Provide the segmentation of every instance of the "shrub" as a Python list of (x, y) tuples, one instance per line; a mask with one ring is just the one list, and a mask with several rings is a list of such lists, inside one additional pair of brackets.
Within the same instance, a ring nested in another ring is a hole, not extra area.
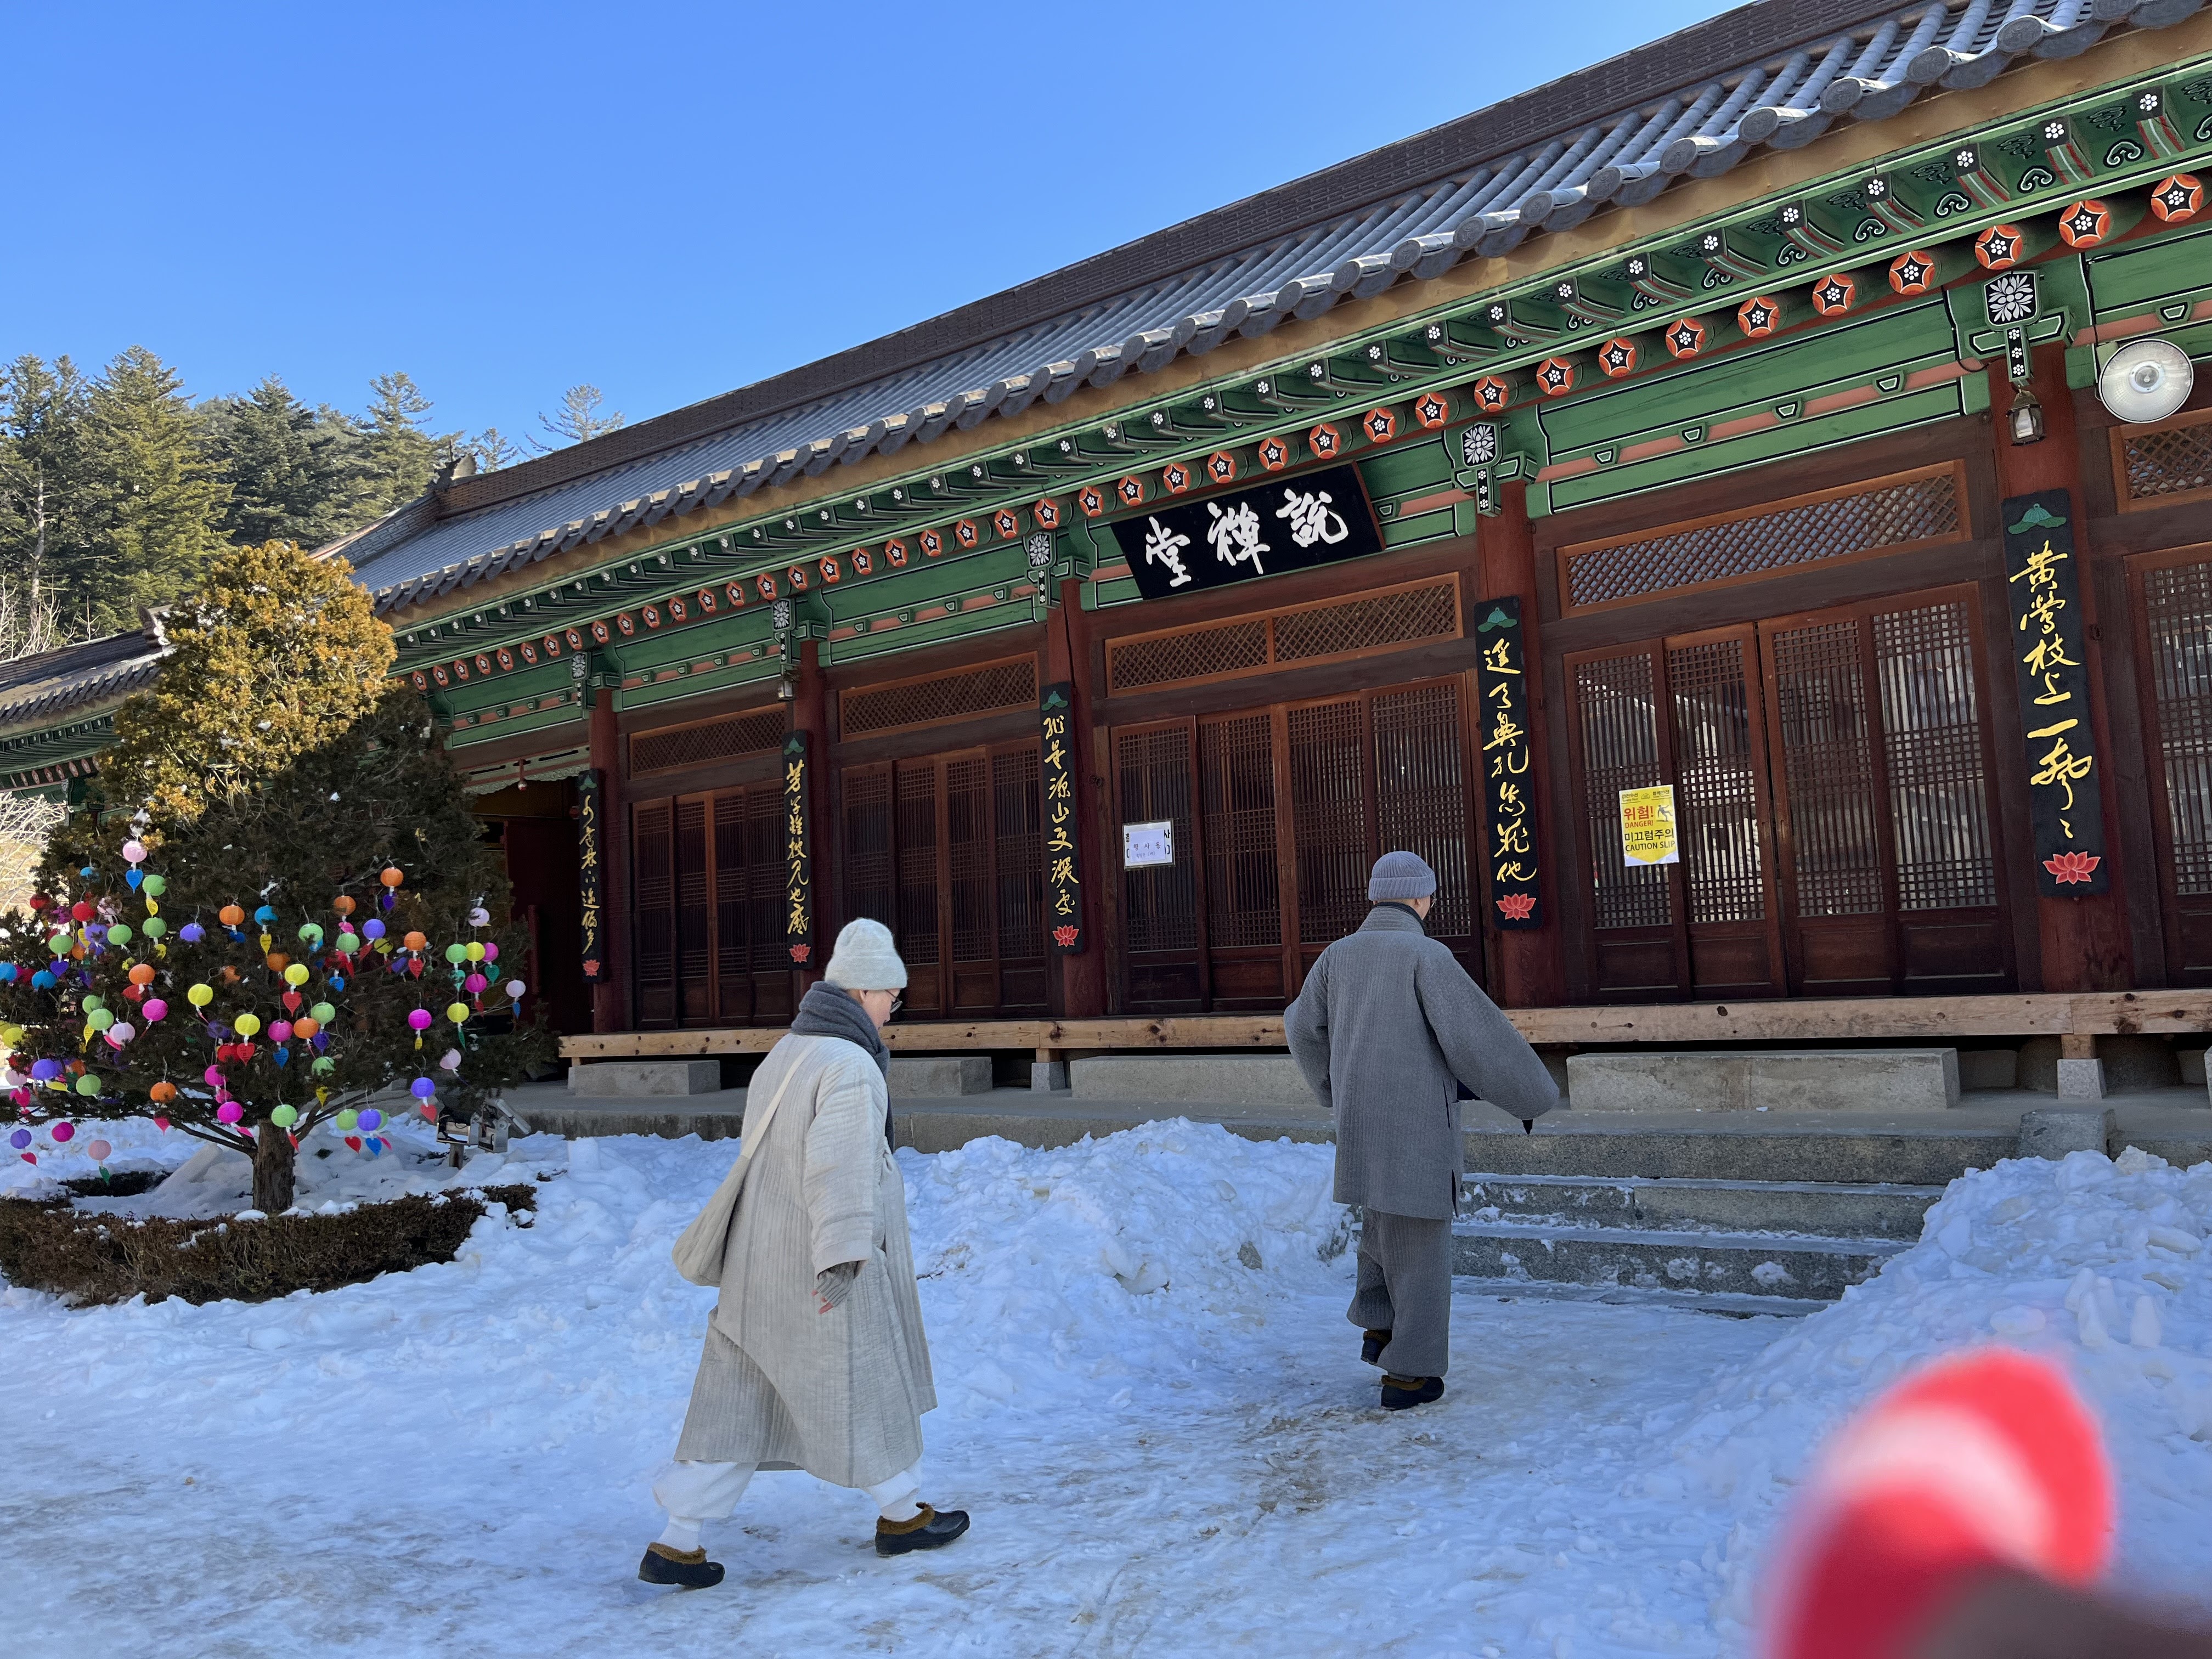
[(511, 1212), (535, 1210), (535, 1186), (519, 1183), (364, 1204), (343, 1213), (176, 1220), (76, 1212), (68, 1198), (0, 1200), (0, 1273), (15, 1285), (53, 1293), (78, 1306), (123, 1302), (142, 1293), (150, 1304), (174, 1296), (194, 1304), (224, 1299), (268, 1301), (301, 1289), (324, 1291), (453, 1258), (490, 1203), (504, 1204)]

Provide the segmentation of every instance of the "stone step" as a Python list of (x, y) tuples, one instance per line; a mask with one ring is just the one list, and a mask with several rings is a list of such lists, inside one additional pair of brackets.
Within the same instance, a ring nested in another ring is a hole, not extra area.
[(1917, 1240), (1925, 1211), (1944, 1191), (1937, 1185), (1617, 1177), (1545, 1175), (1502, 1176), (1485, 1172), (1465, 1178), (1466, 1203), (1478, 1218), (1599, 1227), (1710, 1231), (1802, 1234), (1830, 1237)]
[(1831, 1301), (1877, 1272), (1884, 1261), (1909, 1247), (1898, 1240), (1835, 1238), (1798, 1235), (1531, 1225), (1462, 1218), (1453, 1226), (1454, 1273), (1476, 1279), (1504, 1283), (1539, 1281), (1580, 1285)]
[(1554, 1114), (1571, 1123), (1545, 1121), (1533, 1137), (1513, 1131), (1471, 1132), (1467, 1138), (1467, 1166), (1498, 1176), (1553, 1176), (1922, 1186), (1946, 1184), (1971, 1168), (1986, 1168), (2017, 1152), (2018, 1121), (1970, 1127), (1943, 1122), (1954, 1114), (1927, 1114), (1936, 1123), (1902, 1128), (1893, 1119), (1861, 1126), (1832, 1119), (1820, 1126), (1763, 1131), (1712, 1124), (1634, 1127), (1587, 1113)]

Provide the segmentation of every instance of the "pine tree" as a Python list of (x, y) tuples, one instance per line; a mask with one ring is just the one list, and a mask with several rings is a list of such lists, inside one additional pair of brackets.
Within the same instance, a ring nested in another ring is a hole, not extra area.
[(34, 1120), (82, 1111), (157, 1113), (184, 1132), (253, 1156), (255, 1207), (276, 1214), (292, 1202), (295, 1140), (328, 1118), (366, 1146), (369, 1110), (405, 1110), (416, 1098), (465, 1114), (520, 1077), (547, 1051), (543, 1032), (514, 1024), (507, 973), (523, 962), (527, 938), (506, 924), (511, 900), (498, 854), (484, 843), (426, 705), (411, 690), (386, 683), (392, 644), (343, 568), (278, 545), (246, 550), (216, 562), (204, 602), (175, 626), (176, 649), (158, 686), (127, 702), (117, 719), (122, 740), (87, 802), (51, 839), (37, 878), (42, 907), (0, 918), (0, 1010), (23, 1080), (15, 1098)]
[(231, 492), (220, 526), (227, 540), (241, 546), (285, 539), (312, 550), (363, 523), (362, 502), (368, 491), (368, 440), (349, 416), (326, 406), (319, 410), (303, 404), (273, 374), (244, 397), (213, 398), (198, 406), (204, 445)]
[(101, 496), (100, 543), (87, 566), (74, 574), (69, 614), (82, 615), (93, 631), (117, 631), (137, 626), (141, 608), (162, 604), (194, 586), (222, 543), (216, 527), (229, 493), (197, 441), (196, 421), (176, 374), (143, 347), (131, 347), (118, 356), (89, 389), (88, 434)]
[(395, 373), (377, 376), (371, 383), (373, 397), (367, 417), (367, 479), (356, 523), (365, 523), (427, 491), (439, 468), (460, 450), (464, 441), (459, 433), (434, 434), (425, 430), (424, 420), (434, 406), (405, 373)]
[(91, 388), (66, 355), (49, 366), (34, 355), (25, 355), (0, 371), (0, 561), (16, 609), (29, 623), (27, 649), (40, 649), (50, 644), (42, 625), (61, 608), (60, 593), (72, 585), (70, 574), (90, 565), (99, 538), (89, 514), (97, 495), (88, 434)]
[(586, 441), (623, 427), (627, 417), (619, 410), (600, 412), (605, 396), (596, 386), (586, 384), (571, 386), (564, 392), (559, 411), (550, 416), (540, 412), (539, 426), (550, 436), (561, 441), (556, 444), (545, 444), (531, 438), (525, 440), (540, 454), (568, 444)]

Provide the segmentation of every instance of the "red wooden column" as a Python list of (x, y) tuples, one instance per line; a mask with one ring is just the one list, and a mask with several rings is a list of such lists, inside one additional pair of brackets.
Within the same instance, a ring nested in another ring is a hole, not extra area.
[(811, 777), (808, 802), (814, 892), (814, 947), (809, 965), (794, 972), (793, 1007), (809, 986), (818, 981), (834, 947), (839, 918), (831, 901), (839, 884), (832, 877), (841, 866), (830, 808), (830, 737), (826, 679), (819, 662), (819, 641), (810, 638), (800, 642), (797, 688), (791, 711), (792, 730), (807, 733)]
[(1075, 749), (1072, 766), (1077, 794), (1076, 810), (1085, 948), (1079, 955), (1054, 955), (1059, 970), (1050, 988), (1052, 1013), (1063, 1018), (1096, 1018), (1108, 1013), (1104, 892), (1106, 874), (1098, 831), (1100, 793), (1105, 776), (1094, 727), (1093, 642), (1087, 614), (1081, 607), (1083, 581), (1071, 578), (1061, 581), (1059, 603), (1048, 611), (1045, 684), (1070, 681), (1074, 690), (1070, 726)]
[[(2091, 546), (2073, 396), (2066, 382), (2063, 346), (2054, 343), (2033, 349), (2032, 388), (2044, 411), (2047, 434), (2041, 441), (2023, 447), (2012, 444), (2005, 416), (2014, 394), (2002, 356), (1990, 362), (1991, 427), (2001, 495), (2008, 497), (2038, 490), (2064, 489), (2070, 492), (2076, 553), (2085, 567), (2078, 573), (2095, 751), (2101, 760), (2113, 752), (2096, 606), (2096, 583), (2089, 574), (2096, 556)], [(2037, 897), (2042, 988), (2047, 993), (2126, 989), (2134, 983), (2118, 787), (2108, 768), (2100, 791), (2111, 881), (2106, 893), (2081, 898)], [(2014, 673), (2009, 660), (1995, 671), (1995, 696), (2011, 696)], [(2019, 766), (2022, 757), (2014, 752), (2003, 763)]]
[[(1557, 806), (1550, 786), (1547, 751), (1553, 731), (1545, 698), (1534, 542), (1523, 484), (1513, 482), (1499, 488), (1500, 513), (1479, 520), (1476, 568), (1480, 589), (1475, 599), (1515, 596), (1520, 599), (1530, 732), (1530, 777), (1534, 784), (1542, 865), (1540, 870), (1541, 927), (1534, 930), (1500, 930), (1497, 934), (1499, 971), (1497, 1000), (1505, 1007), (1554, 1006), (1565, 1001), (1564, 947), (1558, 896), (1561, 882), (1572, 875), (1556, 863), (1558, 848), (1573, 846), (1573, 838), (1558, 834)], [(1487, 823), (1481, 844), (1487, 854)], [(1480, 750), (1470, 757), (1480, 765)]]
[(590, 763), (601, 777), (601, 977), (592, 988), (592, 1030), (599, 1033), (631, 1030), (629, 957), (633, 922), (629, 903), (631, 849), (622, 741), (615, 705), (615, 687), (586, 684)]

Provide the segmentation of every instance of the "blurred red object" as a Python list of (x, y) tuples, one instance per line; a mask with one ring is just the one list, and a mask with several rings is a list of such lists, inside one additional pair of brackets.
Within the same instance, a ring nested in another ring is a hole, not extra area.
[(1788, 1529), (1761, 1622), (1765, 1659), (1881, 1659), (1905, 1653), (1947, 1607), (1993, 1571), (2013, 1570), (2077, 1589), (2095, 1580), (2108, 1562), (2114, 1518), (2113, 1482), (2097, 1425), (2066, 1379), (2053, 1365), (2013, 1351), (1983, 1350), (1938, 1362), (1896, 1385), (1844, 1430), (1821, 1457)]

